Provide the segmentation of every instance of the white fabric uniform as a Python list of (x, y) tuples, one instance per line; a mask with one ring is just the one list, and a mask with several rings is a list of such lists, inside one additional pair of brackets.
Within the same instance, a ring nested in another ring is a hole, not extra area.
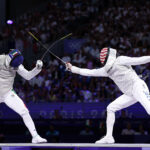
[(150, 116), (150, 99), (149, 90), (147, 86), (143, 80), (141, 80), (131, 66), (136, 65), (146, 64), (146, 63), (150, 62), (150, 56), (136, 57), (119, 56), (114, 62), (109, 71), (106, 71), (105, 67), (101, 67), (103, 68), (88, 70), (90, 69), (83, 69), (73, 66), (71, 68), (71, 72), (86, 76), (104, 77), (108, 77), (112, 79), (117, 85), (119, 88), (124, 94), (108, 105), (107, 110), (107, 132), (106, 136), (112, 136), (114, 121), (115, 123), (115, 112), (136, 103), (136, 102), (140, 102)]
[(20, 65), (16, 70), (8, 66), (6, 58), (7, 58), (7, 55), (0, 55), (0, 91), (0, 103), (4, 103), (13, 110), (18, 113), (22, 117), (25, 124), (29, 130), (31, 134), (33, 137), (37, 135), (37, 133), (33, 122), (29, 114), (29, 112), (22, 100), (21, 100), (13, 90), (13, 86), (15, 75), (16, 77), (16, 72), (20, 75), (27, 80), (29, 80), (31, 79), (38, 74), (41, 70), (36, 67), (33, 70), (29, 71), (26, 70), (23, 65)]
[(0, 89), (0, 97), (3, 96), (13, 89), (13, 85), (15, 76), (16, 76), (16, 72), (20, 75), (27, 80), (30, 80), (31, 79), (38, 74), (41, 70), (42, 69), (37, 69), (36, 66), (33, 70), (29, 71), (26, 70), (23, 65), (20, 65), (17, 70), (13, 70), (15, 69), (9, 67), (6, 62), (6, 59), (7, 55), (0, 55), (0, 86), (1, 84)]
[(73, 66), (72, 65), (71, 71), (72, 73), (76, 73), (85, 76), (103, 77), (110, 77), (117, 85), (121, 91), (125, 94), (129, 96), (130, 96), (134, 95), (132, 93), (133, 86), (136, 81), (140, 81), (141, 80), (136, 73), (132, 68), (131, 65), (137, 65), (144, 64), (150, 62), (150, 56), (146, 56), (135, 58), (128, 57), (124, 56), (119, 56), (121, 57), (118, 57), (109, 71), (107, 72), (104, 67), (97, 69), (91, 69), (93, 70), (87, 69), (83, 69)]
[(1, 96), (0, 98), (0, 102), (3, 103), (5, 103), (8, 107), (12, 109), (21, 116), (22, 115), (26, 112), (29, 112), (22, 100), (19, 98), (15, 92), (15, 91), (12, 90), (8, 92), (5, 96)]

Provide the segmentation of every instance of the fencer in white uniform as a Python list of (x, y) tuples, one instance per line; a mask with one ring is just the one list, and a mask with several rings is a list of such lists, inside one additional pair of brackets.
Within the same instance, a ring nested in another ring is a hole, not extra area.
[(115, 112), (127, 107), (128, 107), (138, 102), (145, 108), (146, 112), (150, 115), (150, 99), (149, 90), (145, 82), (141, 79), (139, 77), (136, 73), (132, 68), (132, 66), (138, 65), (145, 64), (150, 62), (150, 56), (135, 57), (119, 56), (117, 58), (117, 53), (116, 49), (108, 48), (103, 48), (100, 53), (100, 60), (103, 65), (103, 67), (102, 68), (94, 69), (89, 69), (79, 68), (69, 63), (66, 63), (66, 69), (72, 72), (73, 73), (79, 74), (84, 76), (103, 77), (108, 77), (112, 79), (123, 93), (123, 95), (119, 97), (107, 106), (107, 114), (106, 125), (107, 131), (105, 136), (101, 139), (95, 142), (98, 143), (114, 143), (115, 141), (113, 137), (113, 128), (115, 121)]
[(29, 71), (26, 70), (22, 64), (23, 62), (23, 57), (19, 50), (15, 49), (13, 49), (7, 54), (0, 55), (0, 103), (4, 103), (10, 108), (20, 115), (22, 118), (25, 124), (32, 136), (32, 143), (40, 143), (47, 142), (47, 140), (43, 138), (41, 138), (37, 132), (33, 121), (31, 117), (27, 108), (21, 99), (17, 95), (13, 89), (14, 78), (15, 78), (17, 72), (20, 76), (21, 76), (27, 80), (29, 80), (36, 76), (38, 74), (39, 74), (42, 69), (43, 64), (41, 60), (39, 60), (36, 62), (36, 66), (33, 70)]

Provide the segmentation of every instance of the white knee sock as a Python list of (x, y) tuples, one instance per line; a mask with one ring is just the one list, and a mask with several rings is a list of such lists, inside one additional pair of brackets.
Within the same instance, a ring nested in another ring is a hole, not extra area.
[(29, 113), (26, 113), (22, 115), (23, 120), (25, 124), (32, 136), (33, 137), (34, 137), (38, 134), (35, 127), (34, 123)]
[(107, 118), (106, 123), (107, 131), (106, 136), (113, 136), (113, 128), (115, 120), (115, 113), (113, 112), (109, 112), (111, 111), (107, 112)]

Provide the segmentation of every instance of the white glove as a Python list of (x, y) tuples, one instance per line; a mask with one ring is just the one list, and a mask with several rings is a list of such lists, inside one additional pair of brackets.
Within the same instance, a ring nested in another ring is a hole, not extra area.
[(66, 69), (67, 71), (71, 71), (72, 65), (72, 63), (71, 65), (68, 61), (65, 65), (66, 65)]
[(43, 62), (41, 60), (37, 60), (36, 65), (37, 70), (38, 69), (42, 69), (43, 66)]

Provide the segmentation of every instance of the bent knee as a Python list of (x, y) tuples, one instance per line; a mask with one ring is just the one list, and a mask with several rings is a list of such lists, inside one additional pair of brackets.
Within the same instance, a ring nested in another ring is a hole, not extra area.
[(117, 111), (111, 104), (107, 106), (107, 112), (116, 112)]

